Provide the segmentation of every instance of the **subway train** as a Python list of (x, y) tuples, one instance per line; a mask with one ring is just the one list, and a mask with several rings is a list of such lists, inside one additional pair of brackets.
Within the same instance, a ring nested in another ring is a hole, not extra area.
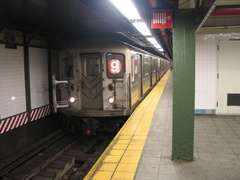
[(58, 64), (59, 69), (58, 76), (61, 79), (57, 81), (53, 75), (54, 107), (55, 111), (64, 116), (65, 122), (69, 125), (70, 129), (76, 129), (78, 126), (85, 134), (94, 135), (98, 131), (111, 131), (117, 129), (123, 122), (124, 117), (129, 116), (146, 95), (161, 78), (169, 68), (171, 63), (170, 61), (152, 54), (123, 42), (107, 38), (93, 38), (95, 39), (84, 38), (70, 45), (60, 52)]

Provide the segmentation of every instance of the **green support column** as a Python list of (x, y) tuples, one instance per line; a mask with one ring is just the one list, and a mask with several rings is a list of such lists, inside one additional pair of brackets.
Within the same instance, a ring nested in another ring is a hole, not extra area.
[(194, 133), (194, 106), (195, 84), (195, 10), (177, 10), (175, 13), (173, 35), (173, 100), (173, 125), (172, 158), (174, 160), (186, 160), (190, 161), (193, 160)]

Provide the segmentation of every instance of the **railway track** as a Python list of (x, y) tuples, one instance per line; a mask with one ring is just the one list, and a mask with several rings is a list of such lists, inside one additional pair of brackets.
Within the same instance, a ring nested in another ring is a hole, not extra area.
[(48, 137), (42, 140), (34, 145), (23, 152), (8, 160), (6, 160), (5, 164), (1, 164), (0, 174), (0, 179), (3, 180), (55, 180), (60, 179), (65, 180), (69, 179), (73, 180), (78, 179), (83, 179), (98, 158), (106, 148), (111, 141), (115, 135), (115, 133), (102, 133), (97, 136), (76, 136), (70, 133), (65, 130), (59, 130)]

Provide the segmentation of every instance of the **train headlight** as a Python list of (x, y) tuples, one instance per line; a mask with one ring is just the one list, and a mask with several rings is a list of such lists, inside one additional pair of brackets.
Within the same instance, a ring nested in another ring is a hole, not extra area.
[(115, 102), (115, 98), (111, 96), (111, 97), (108, 98), (108, 102), (111, 104), (113, 104)]
[(72, 103), (74, 103), (76, 99), (75, 97), (70, 97), (69, 101)]
[(107, 87), (109, 91), (113, 91), (114, 89), (114, 84), (113, 83), (109, 83)]

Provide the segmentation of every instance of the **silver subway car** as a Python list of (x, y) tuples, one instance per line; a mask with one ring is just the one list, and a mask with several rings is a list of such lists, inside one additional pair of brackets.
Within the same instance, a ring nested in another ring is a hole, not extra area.
[(155, 56), (147, 52), (131, 46), (125, 43), (116, 40), (105, 38), (101, 38), (87, 39), (85, 38), (70, 46), (61, 52), (59, 58), (59, 81), (54, 80), (54, 97), (55, 111), (57, 108), (59, 113), (66, 115), (68, 123), (74, 127), (79, 125), (83, 131), (88, 134), (95, 134), (97, 130), (110, 131), (116, 129), (122, 121), (120, 117), (127, 116), (131, 114), (144, 97), (159, 80), (169, 68), (170, 62), (160, 57)]

